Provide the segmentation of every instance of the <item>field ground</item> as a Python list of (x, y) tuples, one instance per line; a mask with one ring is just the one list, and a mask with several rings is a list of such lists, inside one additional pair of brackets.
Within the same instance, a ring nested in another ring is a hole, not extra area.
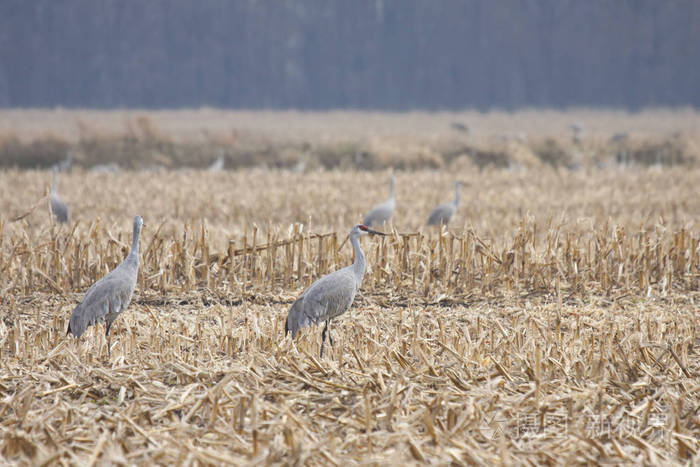
[(580, 168), (605, 168), (619, 165), (700, 167), (700, 113), (690, 110), (649, 110), (637, 113), (592, 110), (495, 112), (444, 112), (376, 113), (345, 111), (331, 112), (272, 112), (223, 111), (211, 109), (171, 111), (89, 111), (56, 109), (52, 110), (0, 110), (0, 167), (46, 168), (70, 156), (74, 165), (87, 169), (116, 163), (123, 168), (157, 170), (190, 167), (205, 168), (220, 156), (227, 168), (292, 168), (300, 171), (319, 168), (375, 170), (393, 167), (401, 170), (482, 168), (487, 167), (518, 169), (547, 167)]
[[(331, 325), (335, 345), (320, 359), (320, 328), (305, 328), (294, 342), (283, 336), (285, 315), (292, 301), (317, 277), (353, 261), (350, 247), (339, 247), (351, 226), (388, 193), (388, 171), (251, 169), (217, 172), (194, 170), (88, 172), (81, 167), (59, 175), (59, 193), (71, 208), (69, 225), (54, 224), (48, 212), (49, 171), (6, 169), (0, 173), (0, 451), (4, 464), (28, 465), (411, 464), (566, 464), (603, 463), (690, 465), (700, 463), (700, 233), (698, 229), (700, 169), (691, 165), (568, 170), (547, 165), (506, 170), (456, 164), (440, 170), (397, 171), (397, 211), (389, 237), (362, 239), (369, 267), (361, 292), (350, 311)], [(144, 216), (140, 274), (133, 303), (112, 327), (112, 359), (108, 359), (103, 325), (88, 330), (80, 340), (64, 337), (68, 318), (89, 285), (121, 261), (128, 249), (133, 215)], [(455, 179), (464, 181), (460, 210), (449, 229), (441, 232), (423, 226), (431, 206), (452, 199)], [(679, 115), (676, 127), (692, 128), (696, 117)]]

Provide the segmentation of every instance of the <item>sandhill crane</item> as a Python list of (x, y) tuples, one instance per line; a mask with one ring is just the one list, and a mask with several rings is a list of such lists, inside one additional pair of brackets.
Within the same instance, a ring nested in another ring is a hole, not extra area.
[(50, 205), (52, 214), (54, 215), (58, 222), (64, 223), (68, 222), (68, 208), (65, 202), (59, 197), (57, 190), (57, 172), (54, 168), (53, 173), (53, 180), (51, 189), (49, 197)]
[(211, 163), (207, 170), (213, 172), (218, 172), (223, 170), (224, 166), (224, 157), (223, 155), (219, 155), (216, 159), (216, 160)]
[(613, 135), (609, 140), (610, 143), (616, 146), (617, 151), (616, 154), (616, 158), (618, 165), (623, 166), (629, 165), (629, 154), (625, 144), (628, 140), (628, 134), (624, 132), (618, 132)]
[(581, 142), (580, 141), (584, 131), (584, 127), (579, 123), (578, 122), (574, 122), (568, 126), (571, 129), (572, 133), (572, 141), (575, 143)]
[(289, 169), (291, 173), (296, 173), (300, 174), (306, 172), (307, 162), (305, 157), (304, 157), (302, 158), (301, 158), (293, 165)]
[(455, 184), (455, 198), (452, 202), (440, 205), (433, 209), (429, 215), (427, 223), (429, 225), (438, 225), (442, 224), (447, 225), (457, 209), (460, 199), (460, 186), (461, 182), (457, 181)]
[(108, 351), (108, 356), (111, 357), (111, 348), (109, 334), (110, 328), (113, 322), (128, 306), (131, 300), (137, 279), (139, 263), (139, 237), (143, 224), (143, 220), (140, 216), (136, 216), (133, 221), (133, 233), (131, 249), (127, 257), (113, 270), (93, 284), (86, 293), (82, 301), (76, 306), (71, 315), (68, 327), (67, 334), (72, 334), (79, 338), (86, 328), (98, 322), (105, 322)]
[(120, 170), (118, 163), (112, 162), (110, 163), (100, 164), (90, 167), (89, 171), (93, 173), (118, 173)]
[(72, 168), (72, 155), (70, 152), (65, 159), (56, 163), (52, 165), (52, 169), (61, 172), (70, 172)]
[(285, 335), (291, 332), (294, 339), (298, 330), (312, 324), (318, 324), (325, 321), (325, 326), (322, 332), (322, 339), (320, 355), (322, 357), (327, 330), (330, 344), (334, 345), (328, 329), (330, 320), (344, 313), (349, 309), (362, 282), (366, 267), (365, 257), (360, 247), (359, 238), (370, 234), (381, 235), (385, 234), (370, 229), (362, 224), (358, 224), (350, 231), (349, 238), (353, 248), (355, 258), (353, 264), (317, 279), (310, 287), (309, 286), (293, 304), (288, 313), (285, 324)]
[(622, 143), (627, 141), (629, 136), (628, 133), (624, 132), (617, 132), (609, 138), (609, 142), (614, 143)]
[(390, 181), (390, 193), (389, 197), (385, 202), (375, 206), (365, 217), (363, 221), (363, 224), (370, 227), (382, 224), (389, 223), (393, 215), (395, 208), (395, 176), (392, 174)]
[(470, 130), (468, 126), (464, 123), (456, 121), (454, 121), (450, 123), (450, 127), (455, 130), (466, 134), (470, 132)]

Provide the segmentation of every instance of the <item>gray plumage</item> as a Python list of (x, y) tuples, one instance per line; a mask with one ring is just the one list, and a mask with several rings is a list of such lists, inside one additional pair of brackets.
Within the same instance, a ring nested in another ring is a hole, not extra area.
[(57, 189), (57, 171), (53, 169), (53, 180), (51, 189), (49, 197), (51, 210), (53, 214), (58, 222), (64, 223), (68, 222), (69, 213), (66, 203), (62, 200), (58, 194)]
[(90, 172), (95, 173), (118, 173), (120, 170), (118, 163), (112, 162), (110, 163), (102, 164), (98, 164), (90, 168)]
[(629, 135), (625, 132), (617, 132), (619, 133), (615, 133), (611, 138), (610, 136), (609, 142), (614, 143), (619, 143), (626, 142), (628, 139)]
[(136, 216), (133, 221), (133, 233), (131, 249), (127, 257), (113, 270), (93, 284), (88, 290), (80, 304), (76, 306), (71, 315), (68, 327), (67, 334), (72, 334), (79, 338), (86, 328), (99, 322), (105, 322), (109, 356), (111, 357), (111, 351), (109, 335), (109, 331), (113, 322), (128, 306), (132, 298), (137, 279), (139, 263), (139, 238), (143, 222), (141, 216)]
[(452, 202), (440, 205), (433, 209), (429, 215), (427, 223), (429, 225), (438, 225), (442, 224), (447, 225), (456, 211), (458, 207), (460, 199), (460, 183), (458, 180), (455, 184), (455, 198)]
[(212, 162), (210, 166), (208, 167), (208, 171), (217, 172), (222, 171), (224, 167), (224, 157), (223, 155), (219, 155), (216, 160)]
[(395, 202), (395, 176), (392, 174), (390, 182), (390, 194), (388, 199), (384, 202), (374, 207), (365, 217), (363, 221), (363, 224), (370, 227), (383, 224), (390, 222), (394, 212), (396, 203)]
[(61, 172), (70, 172), (72, 168), (72, 154), (68, 154), (66, 158), (62, 161), (53, 164), (52, 169)]
[(572, 141), (578, 143), (576, 142), (580, 142), (581, 138), (583, 135), (584, 128), (583, 127), (580, 123), (576, 122), (575, 122), (570, 125), (570, 129), (572, 130)]
[[(322, 333), (322, 341), (320, 354), (322, 357), (326, 333), (331, 319), (344, 313), (349, 309), (362, 282), (366, 267), (365, 257), (360, 247), (359, 237), (371, 234), (385, 235), (384, 234), (370, 229), (366, 225), (359, 224), (354, 227), (348, 235), (353, 248), (355, 258), (353, 264), (322, 277), (309, 286), (293, 304), (288, 313), (285, 325), (285, 334), (290, 333), (294, 339), (300, 328), (325, 321), (325, 326)], [(329, 342), (333, 345), (332, 339), (328, 330)]]
[(456, 121), (452, 121), (450, 125), (452, 129), (456, 130), (463, 133), (469, 133), (469, 127), (465, 124), (461, 122)]

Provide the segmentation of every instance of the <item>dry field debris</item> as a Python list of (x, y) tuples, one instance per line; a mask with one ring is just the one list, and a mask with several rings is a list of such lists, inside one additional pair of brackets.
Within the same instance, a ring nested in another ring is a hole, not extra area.
[[(213, 173), (204, 171), (100, 174), (77, 171), (61, 175), (62, 196), (71, 207), (72, 220), (65, 226), (53, 222), (48, 205), (50, 171), (0, 171), (0, 453), (4, 462), (20, 465), (160, 464), (165, 465), (269, 464), (338, 465), (344, 463), (566, 464), (577, 463), (691, 464), (700, 462), (700, 294), (699, 169), (599, 171), (425, 171), (397, 173), (395, 222), (387, 237), (361, 240), (369, 268), (353, 308), (335, 323), (334, 344), (320, 360), (320, 329), (304, 329), (294, 342), (284, 336), (284, 318), (294, 298), (315, 279), (352, 261), (350, 248), (338, 249), (347, 231), (376, 200), (386, 197), (387, 172), (322, 171), (299, 174), (270, 170)], [(128, 250), (131, 218), (138, 212), (145, 218), (137, 292), (129, 309), (112, 327), (112, 358), (108, 360), (103, 326), (90, 328), (79, 341), (64, 335), (69, 314), (88, 286), (121, 261)], [(423, 226), (430, 208), (450, 194), (455, 177), (463, 181), (462, 203), (448, 231)]]

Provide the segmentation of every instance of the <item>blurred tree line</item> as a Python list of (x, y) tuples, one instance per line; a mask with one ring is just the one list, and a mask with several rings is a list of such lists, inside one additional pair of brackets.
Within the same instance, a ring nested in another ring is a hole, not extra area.
[(700, 105), (700, 0), (613, 0), (208, 0), (197, 2), (190, 0), (1, 0), (0, 5), (0, 107), (128, 107), (161, 108), (208, 106), (246, 108), (365, 108), (386, 110), (590, 106), (621, 107)]

